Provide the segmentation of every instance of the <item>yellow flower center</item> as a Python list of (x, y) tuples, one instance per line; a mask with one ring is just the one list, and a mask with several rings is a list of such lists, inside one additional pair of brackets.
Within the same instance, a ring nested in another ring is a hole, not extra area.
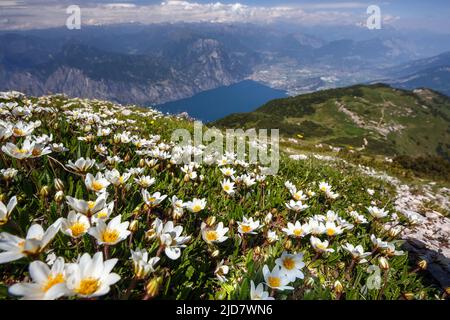
[(231, 188), (230, 185), (224, 185), (223, 189), (226, 191), (230, 191)]
[(241, 228), (244, 233), (247, 233), (251, 231), (252, 230), (251, 226), (247, 225), (241, 225)]
[(120, 184), (123, 184), (124, 183), (124, 179), (123, 176), (120, 176), (118, 180)]
[(40, 156), (42, 152), (41, 151), (40, 149), (34, 148), (32, 151), (32, 155), (35, 156)]
[(95, 205), (95, 202), (93, 201), (88, 201), (88, 207), (89, 209), (93, 209)]
[(298, 228), (293, 230), (293, 234), (298, 237), (300, 237), (302, 235), (303, 231), (302, 229)]
[(335, 229), (331, 228), (328, 228), (327, 231), (327, 235), (330, 236), (334, 236), (336, 232), (335, 233)]
[(84, 233), (86, 231), (86, 227), (83, 223), (79, 222), (78, 222), (69, 227), (72, 233), (72, 236), (77, 237)]
[(268, 279), (268, 283), (270, 287), (275, 288), (280, 286), (281, 282), (280, 278), (278, 277), (269, 276)]
[(44, 286), (42, 288), (43, 291), (46, 292), (52, 287), (57, 284), (65, 282), (64, 281), (64, 276), (60, 273), (58, 273), (58, 274), (54, 276), (50, 275)]
[(288, 257), (283, 260), (283, 265), (285, 269), (290, 270), (294, 269), (295, 265), (295, 261), (292, 258)]
[(98, 279), (90, 278), (86, 278), (82, 280), (81, 281), (78, 287), (79, 288), (76, 288), (75, 292), (81, 295), (86, 295), (84, 296), (90, 295), (94, 293), (98, 290), (100, 286), (100, 282)]
[(216, 231), (214, 230), (209, 230), (208, 232), (207, 230), (205, 236), (208, 241), (216, 241), (218, 239), (218, 235)]
[(97, 213), (97, 218), (102, 219), (107, 217), (107, 212), (103, 211)]
[(322, 243), (318, 243), (317, 245), (316, 243), (316, 248), (320, 249), (321, 250), (326, 250), (326, 246)]
[(299, 194), (297, 193), (296, 192), (293, 196), (293, 198), (297, 201), (299, 201), (301, 198)]
[(22, 129), (16, 128), (15, 129), (14, 127), (13, 132), (16, 136), (21, 136), (25, 135), (25, 133)]
[(198, 212), (202, 210), (202, 206), (198, 204), (197, 204), (193, 206), (192, 211), (196, 213), (197, 212)]
[(102, 237), (103, 242), (108, 243), (116, 242), (119, 237), (119, 233), (117, 230), (113, 230), (107, 229), (103, 232)]
[(101, 182), (97, 181), (93, 181), (92, 184), (92, 189), (97, 192), (102, 190), (103, 188), (103, 184)]
[(27, 149), (23, 149), (17, 148), (16, 151), (16, 153), (24, 154), (28, 152), (28, 150)]
[(153, 203), (157, 200), (156, 199), (155, 197), (151, 197), (147, 199), (149, 200), (148, 201), (152, 203)]

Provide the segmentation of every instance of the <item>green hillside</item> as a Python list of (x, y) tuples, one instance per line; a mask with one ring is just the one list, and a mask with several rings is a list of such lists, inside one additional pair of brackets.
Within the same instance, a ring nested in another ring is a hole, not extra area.
[(333, 146), (359, 149), (370, 154), (384, 155), (439, 156), (450, 160), (450, 98), (428, 89), (410, 91), (395, 89), (383, 84), (367, 85), (360, 85), (344, 88), (327, 90), (283, 99), (273, 100), (251, 113), (234, 114), (211, 124), (221, 127), (264, 128), (278, 128), (284, 137), (301, 138), (304, 144), (326, 143)]

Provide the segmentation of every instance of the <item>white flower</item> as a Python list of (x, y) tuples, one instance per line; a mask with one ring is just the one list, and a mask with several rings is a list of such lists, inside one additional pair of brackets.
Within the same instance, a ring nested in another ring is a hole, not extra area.
[(349, 243), (342, 245), (342, 248), (349, 252), (354, 260), (358, 261), (358, 263), (363, 264), (361, 263), (365, 263), (368, 261), (364, 258), (371, 255), (371, 252), (364, 252), (364, 250), (362, 246), (361, 245), (357, 245), (356, 247)]
[(197, 213), (201, 211), (205, 208), (206, 204), (206, 199), (200, 199), (194, 198), (193, 200), (185, 203), (185, 206), (190, 212)]
[(298, 212), (302, 211), (308, 208), (309, 206), (305, 204), (301, 203), (303, 202), (299, 200), (299, 201), (290, 200), (290, 202), (285, 204), (287, 208), (293, 211)]
[(303, 253), (295, 254), (288, 254), (287, 252), (283, 252), (280, 258), (276, 259), (275, 262), (281, 269), (281, 270), (288, 278), (291, 283), (297, 279), (303, 279), (304, 275), (301, 270), (305, 265), (303, 261)]
[(106, 171), (105, 174), (106, 179), (115, 186), (121, 186), (125, 184), (127, 182), (131, 175), (130, 173), (126, 173), (122, 175), (121, 175), (119, 171), (115, 169), (114, 169), (110, 171)]
[(401, 250), (396, 250), (395, 244), (392, 242), (388, 243), (387, 244), (383, 251), (387, 256), (397, 256), (402, 255), (405, 253)]
[(237, 222), (238, 224), (238, 232), (241, 234), (256, 234), (255, 230), (256, 231), (260, 226), (260, 222), (258, 220), (254, 221), (253, 218), (248, 219), (245, 217), (243, 217), (243, 221), (241, 222)]
[(12, 180), (17, 174), (18, 172), (19, 171), (13, 168), (8, 168), (6, 169), (1, 169), (0, 172), (5, 180)]
[(2, 201), (0, 201), (0, 226), (3, 225), (8, 222), (10, 216), (12, 211), (15, 207), (17, 204), (17, 200), (16, 196), (15, 196), (11, 198), (8, 203), (7, 206), (4, 205)]
[(82, 255), (78, 263), (69, 264), (66, 269), (66, 286), (72, 293), (84, 298), (97, 297), (107, 294), (110, 290), (110, 286), (114, 284), (120, 280), (120, 275), (111, 272), (119, 259), (111, 259), (103, 262), (103, 255), (101, 252), (97, 252), (92, 258), (88, 253)]
[[(79, 213), (81, 213), (87, 216), (91, 216), (104, 209), (106, 205), (106, 200), (109, 194), (105, 192), (99, 195), (95, 201), (86, 201), (78, 199), (68, 196), (66, 196), (67, 204), (74, 210)], [(111, 202), (108, 206), (112, 204), (113, 206), (115, 202)]]
[(242, 181), (246, 187), (250, 187), (254, 185), (255, 183), (256, 185), (256, 183), (255, 179), (251, 177), (248, 175), (245, 175), (241, 176), (241, 178)]
[(16, 137), (23, 137), (31, 135), (31, 134), (35, 128), (35, 125), (32, 123), (28, 124), (21, 121), (17, 122), (12, 128), (12, 134)]
[(290, 290), (294, 289), (293, 287), (289, 286), (287, 286), (290, 282), (287, 276), (282, 272), (280, 267), (277, 265), (274, 267), (272, 271), (270, 271), (267, 265), (264, 265), (263, 270), (263, 274), (265, 282), (270, 288), (280, 290)]
[(224, 190), (227, 194), (231, 195), (235, 193), (234, 188), (235, 184), (228, 179), (223, 181), (221, 184), (223, 192)]
[(0, 254), (0, 264), (17, 260), (27, 256), (31, 256), (33, 257), (44, 251), (44, 250), (60, 229), (61, 220), (58, 220), (50, 226), (45, 232), (41, 226), (37, 224), (33, 224), (28, 231), (25, 239), (15, 236), (5, 232), (0, 233), (0, 250), (5, 251)]
[(228, 232), (229, 228), (224, 228), (222, 222), (219, 222), (215, 229), (208, 227), (207, 223), (202, 222), (201, 227), (201, 234), (204, 241), (208, 243), (219, 243), (223, 242), (228, 239), (228, 237), (224, 235)]
[(226, 265), (224, 265), (224, 261), (222, 258), (221, 262), (219, 262), (215, 269), (214, 273), (221, 283), (222, 282), (226, 282), (226, 275), (227, 275), (229, 271), (229, 267)]
[(32, 157), (32, 153), (35, 146), (35, 142), (31, 142), (31, 140), (27, 138), (22, 144), (21, 148), (17, 145), (9, 142), (2, 146), (1, 150), (8, 155), (12, 157), (20, 160)]
[(154, 227), (156, 230), (156, 234), (159, 234), (160, 243), (164, 248), (165, 253), (170, 259), (174, 260), (178, 259), (181, 255), (181, 249), (187, 246), (184, 244), (190, 240), (190, 236), (180, 236), (183, 230), (183, 226), (174, 226), (173, 222), (169, 221), (163, 225), (162, 220), (156, 219), (154, 223)]
[(13, 284), (9, 289), (9, 293), (18, 296), (22, 296), (22, 299), (27, 300), (54, 300), (70, 293), (65, 284), (66, 277), (65, 272), (65, 264), (63, 258), (59, 257), (54, 262), (51, 269), (49, 267), (46, 263), (39, 261), (30, 262), (29, 269), (30, 276), (33, 282)]
[(103, 174), (100, 172), (98, 172), (95, 177), (90, 173), (87, 174), (85, 180), (85, 184), (88, 190), (94, 191), (94, 192), (98, 193), (106, 191), (106, 189), (110, 184), (110, 182), (104, 178)]
[(374, 196), (375, 190), (369, 188), (365, 190), (367, 191), (367, 193), (372, 196), (373, 194)]
[(151, 195), (150, 194), (147, 190), (143, 189), (141, 192), (143, 198), (145, 203), (150, 206), (153, 207), (155, 207), (159, 205), (163, 200), (167, 198), (167, 195), (161, 195), (161, 193), (159, 192), (157, 192)]
[(121, 215), (119, 215), (114, 218), (107, 224), (102, 220), (98, 220), (96, 226), (89, 229), (88, 232), (91, 236), (95, 237), (99, 245), (105, 244), (106, 245), (113, 245), (127, 238), (131, 233), (128, 229), (129, 223), (128, 221), (121, 223)]
[(220, 168), (220, 170), (224, 176), (229, 177), (233, 177), (235, 173), (235, 170), (232, 168), (226, 167), (224, 168)]
[(90, 158), (86, 158), (86, 159), (82, 157), (82, 158), (77, 159), (74, 164), (70, 159), (67, 165), (67, 167), (68, 167), (75, 171), (79, 173), (86, 173), (89, 169), (93, 167), (95, 163), (95, 160), (91, 160)]
[(317, 236), (323, 234), (325, 231), (325, 225), (321, 222), (315, 219), (310, 219), (308, 223), (309, 229), (311, 234)]
[(364, 215), (360, 215), (359, 213), (355, 211), (351, 211), (350, 214), (350, 215), (353, 219), (356, 224), (367, 224), (368, 222)]
[(135, 178), (135, 182), (142, 188), (144, 189), (149, 187), (153, 185), (155, 182), (156, 181), (155, 178), (151, 178), (150, 176), (141, 176), (137, 178)]
[(326, 222), (325, 227), (325, 232), (328, 236), (332, 237), (337, 235), (342, 234), (343, 231), (341, 227), (337, 226), (334, 222)]
[(380, 219), (385, 217), (388, 216), (389, 212), (384, 210), (384, 209), (376, 207), (377, 206), (369, 206), (367, 209), (370, 214), (376, 219)]
[(320, 182), (319, 187), (319, 189), (320, 191), (325, 193), (330, 192), (332, 187), (328, 183), (324, 182)]
[(301, 201), (299, 202), (307, 200), (307, 196), (305, 194), (304, 195), (302, 190), (298, 190), (300, 191), (296, 191), (292, 193), (291, 194), (295, 201)]
[(147, 251), (143, 249), (141, 250), (137, 249), (136, 251), (131, 250), (131, 259), (133, 263), (134, 273), (137, 278), (143, 279), (151, 272), (153, 273), (155, 270), (155, 265), (159, 262), (160, 258), (158, 257), (153, 257), (149, 259), (149, 256)]
[(89, 218), (84, 215), (80, 213), (76, 213), (75, 211), (70, 211), (67, 218), (63, 218), (61, 224), (61, 231), (65, 234), (71, 236), (69, 237), (78, 238), (82, 236), (87, 232), (90, 227)]
[(310, 229), (308, 224), (306, 223), (302, 225), (299, 221), (296, 221), (295, 225), (289, 222), (287, 225), (287, 228), (283, 228), (282, 231), (286, 233), (288, 236), (292, 236), (298, 238), (303, 237), (309, 234), (310, 233)]
[(258, 284), (255, 289), (255, 285), (253, 281), (251, 281), (250, 294), (250, 299), (253, 300), (276, 300), (272, 297), (270, 297), (268, 292), (264, 290), (264, 287), (263, 283)]
[(329, 243), (327, 240), (321, 241), (320, 239), (313, 236), (311, 236), (310, 241), (312, 246), (316, 252), (321, 253), (330, 252), (334, 252), (334, 249), (330, 248), (328, 248)]
[(267, 231), (267, 238), (269, 243), (273, 243), (279, 240), (279, 238), (276, 232), (274, 231), (269, 231), (271, 230)]
[(370, 237), (372, 243), (374, 247), (374, 249), (379, 249), (377, 248), (383, 249), (388, 247), (388, 243), (385, 241), (384, 241), (372, 234)]

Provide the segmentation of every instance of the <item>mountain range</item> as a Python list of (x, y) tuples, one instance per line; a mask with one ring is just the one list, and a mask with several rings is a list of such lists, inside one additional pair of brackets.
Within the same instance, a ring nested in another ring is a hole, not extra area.
[[(439, 46), (429, 46), (426, 51), (416, 35), (405, 35), (394, 30), (388, 29), (371, 32), (363, 28), (349, 28), (341, 30), (332, 37), (323, 29), (300, 29), (285, 25), (176, 23), (172, 24), (139, 25), (135, 24), (87, 27), (80, 31), (57, 29), (0, 32), (0, 90), (17, 90), (35, 96), (51, 93), (64, 93), (70, 96), (105, 99), (124, 104), (152, 105), (175, 101), (193, 96), (201, 92), (238, 83), (247, 78), (293, 94), (374, 81), (380, 79), (398, 82), (398, 86), (412, 86), (429, 82), (432, 89), (440, 89), (446, 81), (429, 81), (426, 68), (411, 83), (396, 76), (394, 67), (450, 49), (450, 37), (439, 37)], [(431, 72), (429, 77), (445, 76), (446, 68)]]

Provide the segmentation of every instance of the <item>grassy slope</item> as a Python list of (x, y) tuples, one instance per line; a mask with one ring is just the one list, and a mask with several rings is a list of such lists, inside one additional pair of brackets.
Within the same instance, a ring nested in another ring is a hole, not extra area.
[[(379, 154), (392, 156), (401, 154), (414, 155), (424, 155), (450, 157), (449, 151), (450, 131), (450, 99), (429, 90), (418, 93), (394, 89), (384, 85), (358, 86), (329, 90), (283, 99), (273, 100), (251, 113), (231, 115), (211, 124), (221, 127), (271, 128), (278, 129), (286, 137), (295, 137), (300, 133), (304, 138), (304, 144), (328, 143), (334, 146), (359, 148), (363, 146), (365, 137), (368, 141), (366, 152), (373, 154)], [(364, 124), (359, 124), (351, 117), (350, 113), (356, 115)], [(338, 108), (342, 105), (349, 111), (345, 113)]]
[[(187, 212), (177, 223), (184, 226), (184, 233), (192, 235), (193, 239), (183, 251), (181, 258), (173, 262), (163, 255), (156, 274), (164, 277), (160, 293), (161, 298), (248, 298), (250, 279), (258, 283), (262, 281), (261, 267), (266, 263), (272, 268), (275, 260), (287, 246), (287, 239), (280, 230), (290, 221), (294, 223), (294, 215), (283, 205), (291, 198), (283, 184), (288, 178), (301, 190), (311, 189), (317, 191), (318, 181), (328, 181), (341, 196), (335, 201), (328, 201), (321, 197), (315, 197), (307, 202), (311, 207), (299, 216), (301, 221), (313, 215), (325, 213), (329, 209), (334, 210), (347, 220), (351, 220), (348, 213), (351, 208), (367, 215), (365, 208), (372, 202), (393, 212), (392, 201), (394, 195), (390, 186), (380, 181), (359, 175), (353, 168), (329, 166), (314, 160), (303, 162), (291, 161), (283, 156), (279, 175), (267, 178), (265, 185), (258, 185), (250, 190), (239, 188), (235, 197), (225, 197), (220, 186), (223, 176), (216, 166), (200, 168), (198, 173), (204, 175), (204, 179), (193, 182), (183, 182), (183, 174), (177, 167), (166, 165), (145, 168), (147, 174), (156, 178), (156, 184), (149, 189), (153, 192), (159, 191), (170, 196), (175, 195), (186, 201), (195, 197), (207, 199), (207, 209), (196, 215)], [(0, 167), (14, 167), (20, 170), (17, 178), (8, 185), (0, 180), (0, 193), (5, 200), (17, 194), (20, 202), (11, 217), (17, 224), (1, 226), (0, 230), (23, 236), (25, 231), (34, 221), (47, 226), (61, 216), (66, 216), (69, 209), (65, 204), (56, 202), (53, 198), (55, 193), (54, 178), (61, 178), (65, 185), (64, 193), (84, 200), (95, 199), (95, 195), (87, 191), (82, 178), (66, 171), (56, 163), (45, 156), (23, 164), (2, 154)], [(375, 222), (334, 238), (332, 245), (337, 251), (327, 257), (320, 258), (309, 265), (310, 272), (305, 270), (307, 278), (311, 277), (315, 281), (307, 287), (302, 280), (296, 280), (294, 293), (284, 292), (277, 293), (277, 298), (334, 299), (333, 284), (337, 278), (343, 283), (346, 299), (376, 299), (380, 294), (379, 290), (360, 291), (370, 275), (366, 270), (367, 265), (357, 265), (351, 277), (347, 279), (345, 270), (351, 261), (342, 249), (337, 250), (344, 243), (362, 244), (367, 250), (371, 247), (369, 236), (372, 232), (384, 236)], [(139, 165), (140, 156), (134, 153), (136, 149), (132, 144), (114, 146), (109, 137), (94, 137), (94, 142), (88, 143), (79, 141), (76, 137), (87, 135), (81, 131), (80, 123), (68, 122), (63, 113), (64, 110), (81, 108), (82, 103), (76, 99), (71, 107), (64, 106), (68, 101), (58, 97), (38, 99), (32, 98), (32, 102), (55, 108), (55, 112), (44, 116), (34, 115), (31, 120), (41, 119), (42, 124), (35, 134), (53, 134), (55, 142), (62, 143), (70, 150), (65, 153), (51, 155), (64, 164), (81, 156), (94, 158), (101, 163), (105, 159), (94, 152), (94, 146), (100, 142), (109, 148), (108, 154), (130, 159), (114, 166), (121, 172)], [(133, 108), (132, 115), (125, 117), (109, 103), (87, 101), (97, 113), (100, 106), (105, 106), (119, 119), (127, 118), (137, 121), (134, 125), (125, 124), (114, 126), (115, 133), (126, 130), (145, 138), (152, 134), (160, 134), (163, 139), (168, 139), (173, 129), (183, 127), (192, 129), (191, 123), (172, 117), (155, 118), (148, 110)], [(397, 299), (409, 291), (417, 298), (432, 298), (434, 292), (424, 287), (418, 275), (409, 273), (412, 267), (408, 265), (407, 255), (389, 258), (392, 269), (382, 297), (388, 299)], [(139, 227), (133, 238), (132, 248), (146, 248), (154, 255), (158, 247), (156, 243), (145, 239), (145, 233), (149, 228), (145, 221), (145, 211), (138, 187), (132, 182), (126, 192), (125, 200), (119, 200), (113, 215), (122, 214), (125, 220), (138, 219)], [(262, 230), (258, 235), (249, 237), (246, 248), (242, 247), (236, 231), (236, 222), (244, 216), (250, 216), (262, 220), (269, 211), (275, 214), (271, 228), (279, 233), (281, 240), (271, 245), (266, 244)], [(111, 247), (111, 255), (120, 260), (114, 269), (122, 278), (107, 297), (116, 298), (125, 291), (132, 277), (128, 240)], [(200, 237), (199, 224), (209, 216), (214, 216), (230, 228), (229, 241), (215, 247), (209, 247)], [(66, 235), (59, 233), (50, 246), (55, 253), (68, 261), (73, 261), (79, 253), (88, 252), (92, 255), (95, 251), (88, 235), (84, 236), (79, 244), (75, 246)], [(0, 266), (1, 295), (6, 296), (6, 287), (27, 276), (27, 260), (20, 261)], [(307, 239), (292, 241), (288, 251), (304, 252), (306, 265), (310, 263), (315, 255)], [(219, 283), (213, 275), (216, 265), (222, 258), (231, 269), (226, 283)], [(170, 220), (170, 203), (166, 200), (161, 207), (152, 212), (151, 220), (158, 216)], [(144, 282), (140, 282), (130, 298), (143, 298)], [(43, 186), (49, 186), (49, 193), (44, 196), (38, 195)], [(365, 188), (373, 188), (376, 192), (375, 196), (369, 196)], [(215, 248), (220, 250), (219, 256), (214, 258), (210, 255)], [(30, 103), (25, 100), (18, 100), (20, 105)], [(241, 168), (237, 168), (240, 175), (246, 171)]]

